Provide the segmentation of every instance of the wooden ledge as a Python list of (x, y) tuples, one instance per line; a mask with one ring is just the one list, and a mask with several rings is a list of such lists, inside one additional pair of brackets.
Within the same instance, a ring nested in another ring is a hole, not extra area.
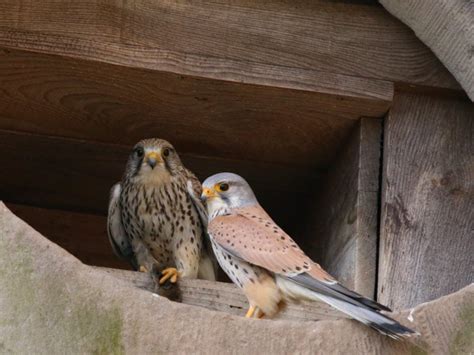
[[(248, 303), (246, 298), (240, 289), (233, 284), (220, 282), (214, 282), (203, 280), (195, 280), (183, 279), (179, 281), (178, 285), (182, 303), (195, 306), (203, 307), (210, 310), (219, 311), (239, 316), (244, 316), (248, 308)], [(290, 303), (283, 308), (273, 319), (280, 319), (304, 321), (311, 321), (348, 318), (345, 314), (336, 310), (323, 302), (312, 302), (303, 301), (296, 303)], [(131, 271), (107, 268), (98, 268), (96, 269), (111, 276), (126, 282), (135, 287), (153, 292), (155, 292), (154, 284), (149, 274)]]
[[(47, 240), (11, 213), (0, 203), (0, 306), (2, 317), (0, 327), (3, 349), (15, 353), (30, 353), (38, 349), (50, 353), (156, 353), (157, 349), (163, 352), (194, 353), (244, 352), (248, 354), (329, 353), (359, 353), (410, 354), (421, 352), (410, 343), (394, 341), (354, 321), (345, 319), (311, 322), (260, 320), (251, 320), (170, 301), (139, 289), (131, 282), (110, 275), (107, 271), (85, 265), (61, 248)], [(472, 348), (472, 319), (474, 286), (471, 285), (455, 293), (428, 303), (419, 305), (413, 309), (392, 314), (396, 319), (420, 332), (428, 352), (437, 354), (466, 353)], [(133, 275), (143, 279), (141, 285), (146, 284), (146, 275)], [(230, 294), (217, 293), (225, 297), (234, 297), (231, 289)], [(244, 307), (241, 299), (234, 305)], [(242, 315), (244, 309), (236, 309), (237, 314)], [(199, 293), (199, 298), (206, 299), (205, 295)], [(189, 288), (189, 295), (197, 290)]]

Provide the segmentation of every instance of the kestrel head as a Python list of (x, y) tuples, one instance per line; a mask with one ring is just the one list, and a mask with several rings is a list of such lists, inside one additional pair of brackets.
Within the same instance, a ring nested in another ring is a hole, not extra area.
[(259, 204), (249, 184), (239, 175), (232, 173), (220, 173), (208, 177), (203, 183), (203, 188), (202, 199), (205, 200), (210, 218), (214, 218), (218, 215), (230, 213), (233, 208), (239, 208)]
[(142, 140), (135, 145), (129, 157), (126, 168), (125, 175), (125, 179), (129, 179), (139, 180), (143, 182), (153, 182), (166, 181), (170, 176), (180, 172), (183, 168), (181, 161), (173, 146), (167, 141), (162, 139), (153, 138)]

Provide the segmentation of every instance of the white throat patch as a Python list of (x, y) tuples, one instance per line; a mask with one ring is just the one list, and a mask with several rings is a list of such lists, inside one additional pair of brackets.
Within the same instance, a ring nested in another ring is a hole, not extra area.
[(219, 216), (228, 214), (231, 212), (230, 209), (221, 198), (217, 197), (212, 197), (207, 200), (207, 209), (209, 218), (209, 222), (210, 221)]

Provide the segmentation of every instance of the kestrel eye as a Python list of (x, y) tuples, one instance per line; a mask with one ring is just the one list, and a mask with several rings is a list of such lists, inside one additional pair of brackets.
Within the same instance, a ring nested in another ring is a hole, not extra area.
[(164, 157), (168, 157), (170, 154), (170, 150), (169, 148), (165, 148), (162, 153), (162, 154)]
[(137, 148), (136, 147), (134, 151), (135, 155), (139, 158), (142, 158), (144, 154), (144, 149), (142, 147), (138, 147)]
[(226, 183), (221, 183), (219, 186), (219, 190), (222, 191), (227, 191), (229, 189), (229, 185)]

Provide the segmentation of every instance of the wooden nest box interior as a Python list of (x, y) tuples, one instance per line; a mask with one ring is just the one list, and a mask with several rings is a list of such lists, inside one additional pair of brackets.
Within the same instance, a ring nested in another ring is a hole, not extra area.
[(466, 267), (473, 264), (472, 244), (474, 107), (457, 81), (429, 49), (409, 29), (374, 1), (310, 1), (297, 5), (289, 1), (262, 2), (114, 1), (78, 1), (47, 1), (22, 7), (23, 1), (7, 1), (0, 4), (0, 144), (0, 197), (15, 214), (87, 264), (117, 268), (129, 268), (113, 255), (106, 236), (106, 214), (110, 187), (121, 178), (131, 147), (145, 137), (159, 137), (171, 141), (187, 166), (202, 180), (215, 172), (232, 171), (248, 179), (262, 205), (314, 260), (319, 262), (345, 285), (395, 308), (409, 307), (455, 291), (473, 280)]

